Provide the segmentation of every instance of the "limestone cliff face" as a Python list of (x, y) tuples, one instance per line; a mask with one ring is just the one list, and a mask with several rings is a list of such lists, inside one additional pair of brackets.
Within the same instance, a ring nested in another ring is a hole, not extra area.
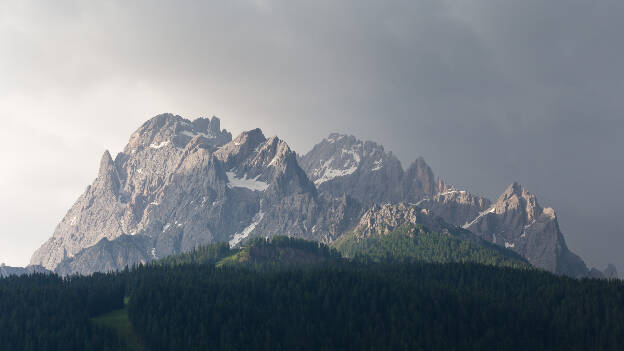
[[(171, 216), (177, 209), (163, 210), (161, 206), (165, 194), (176, 181), (171, 176), (184, 174), (185, 163), (191, 158), (199, 158), (195, 153), (216, 148), (232, 139), (227, 131), (219, 129), (220, 122), (218, 118), (207, 119), (201, 118), (191, 122), (178, 116), (164, 114), (155, 117), (143, 124), (131, 137), (123, 152), (117, 155), (114, 161), (107, 150), (102, 157), (98, 176), (80, 197), (59, 224), (52, 237), (32, 255), (31, 264), (39, 264), (48, 269), (54, 269), (62, 260), (72, 257), (83, 249), (94, 245), (104, 238), (112, 240), (123, 235), (134, 235), (140, 232), (153, 231), (159, 224), (154, 218), (154, 212), (167, 212), (168, 217), (176, 218), (175, 214)], [(225, 173), (216, 174), (201, 180), (212, 184), (212, 195), (225, 187)], [(168, 200), (171, 207), (179, 205)]]
[(494, 203), (488, 199), (454, 187), (435, 177), (431, 169), (421, 157), (417, 159), (404, 172), (399, 161), (390, 153), (386, 153), (381, 145), (371, 142), (363, 142), (352, 136), (332, 134), (300, 158), (300, 163), (321, 192), (333, 195), (345, 194), (358, 200), (366, 207), (387, 203), (394, 204), (404, 202), (426, 209), (450, 224), (468, 229), (488, 241), (513, 250), (522, 255), (535, 265), (553, 272), (575, 276), (595, 276), (587, 268), (582, 260), (568, 249), (553, 209), (540, 207), (535, 197), (515, 182)]
[(382, 205), (374, 205), (361, 216), (360, 220), (353, 231), (359, 235), (363, 236), (376, 235), (385, 235), (406, 225), (410, 226), (419, 225), (426, 227), (428, 230), (440, 233), (447, 233), (460, 229), (445, 222), (442, 218), (438, 217), (428, 210), (404, 203), (392, 204), (387, 203)]
[(544, 208), (539, 205), (534, 194), (530, 193), (518, 183), (512, 183), (499, 197), (496, 202), (487, 209), (483, 211), (471, 221), (462, 226), (491, 242), (512, 249), (528, 259), (531, 264), (552, 272), (574, 276), (589, 276), (589, 271), (582, 260), (568, 249), (560, 229), (555, 212), (552, 208)]
[(254, 236), (288, 235), (330, 243), (366, 220), (369, 230), (385, 230), (401, 223), (423, 223), (435, 231), (446, 231), (468, 235), (469, 231), (488, 241), (515, 251), (537, 266), (553, 272), (575, 276), (592, 275), (580, 258), (568, 250), (553, 209), (541, 207), (534, 196), (514, 182), (495, 202), (448, 185), (436, 177), (423, 158), (417, 158), (405, 171), (397, 158), (377, 143), (361, 141), (350, 135), (332, 134), (303, 156), (297, 156), (284, 141), (275, 136), (267, 138), (260, 129), (245, 131), (234, 139), (230, 133), (221, 129), (219, 118), (189, 120), (170, 114), (163, 114), (150, 119), (131, 135), (127, 147), (113, 159), (107, 151), (101, 158), (98, 176), (73, 205), (56, 228), (51, 238), (32, 255), (31, 263), (65, 274), (115, 270), (169, 255), (190, 250), (199, 245), (226, 240), (232, 247)]
[(462, 226), (475, 218), (483, 211), (490, 207), (491, 203), (489, 199), (475, 195), (463, 190), (458, 190), (452, 187), (448, 189), (426, 198), (416, 203), (419, 206), (429, 210), (441, 217), (447, 222), (458, 226)]
[(311, 151), (298, 159), (302, 167), (321, 192), (326, 192), (336, 196), (348, 194), (367, 206), (377, 203), (415, 202), (427, 196), (431, 196), (445, 189), (445, 183), (435, 178), (430, 168), (422, 158), (418, 158), (405, 172), (399, 160), (390, 152), (385, 152), (383, 146), (370, 141), (363, 142), (352, 136), (334, 133), (315, 146)]
[(190, 121), (177, 116), (167, 114), (154, 117), (133, 133), (126, 148), (113, 161), (108, 151), (103, 156), (98, 177), (72, 207), (52, 236), (33, 256), (31, 262), (63, 274), (84, 273), (121, 269), (126, 266), (193, 249), (199, 245), (226, 240), (233, 246), (255, 235), (269, 236), (279, 234), (298, 236), (316, 240), (330, 241), (337, 237), (359, 211), (359, 204), (346, 196), (338, 197), (319, 196), (314, 185), (297, 163), (296, 155), (283, 140), (276, 137), (266, 138), (260, 129), (245, 132), (233, 140), (227, 131), (219, 129), (218, 118)]

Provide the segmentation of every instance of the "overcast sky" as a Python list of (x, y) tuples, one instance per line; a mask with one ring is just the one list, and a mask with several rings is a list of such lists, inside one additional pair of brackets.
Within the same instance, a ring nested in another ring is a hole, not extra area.
[(612, 261), (624, 272), (624, 154), (624, 1), (559, 0), (528, 0), (308, 1), (23, 1), (0, 1), (0, 261), (12, 265), (26, 265), (33, 251), (52, 234), (57, 223), (96, 175), (101, 154), (107, 149), (117, 154), (140, 124), (157, 113), (170, 112), (189, 118), (217, 115), (233, 134), (260, 126), (267, 135), (279, 135), (301, 154), (335, 130), (382, 143), (406, 164), (422, 154), (439, 177), (458, 187), (495, 199), (512, 181), (519, 181), (538, 196), (541, 205), (555, 207), (569, 247), (593, 266), (603, 267)]

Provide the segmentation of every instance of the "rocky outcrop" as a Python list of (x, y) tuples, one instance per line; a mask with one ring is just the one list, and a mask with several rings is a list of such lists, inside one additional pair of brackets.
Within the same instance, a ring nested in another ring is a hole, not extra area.
[(513, 183), (500, 196), (495, 203), (475, 217), (472, 221), (466, 223), (462, 226), (486, 240), (501, 246), (512, 249), (528, 259), (531, 264), (552, 272), (573, 276), (589, 276), (589, 270), (581, 259), (567, 248), (564, 237), (560, 230), (555, 211), (551, 208), (544, 208), (539, 205), (535, 196), (529, 192), (518, 183)]
[(512, 185), (494, 204), (488, 199), (448, 185), (436, 177), (431, 169), (422, 158), (416, 159), (405, 172), (396, 157), (384, 151), (383, 147), (372, 142), (363, 142), (352, 136), (332, 134), (300, 158), (300, 163), (320, 191), (334, 196), (346, 194), (355, 198), (367, 207), (376, 204), (406, 202), (428, 210), (448, 223), (473, 231), (486, 240), (518, 252), (535, 265), (553, 272), (575, 276), (589, 276), (590, 272), (581, 259), (567, 248), (553, 209), (539, 207), (535, 198), (517, 184)]
[(321, 191), (337, 196), (348, 194), (365, 205), (388, 202), (395, 203), (403, 201), (414, 202), (436, 193), (445, 188), (444, 183), (434, 178), (432, 171), (422, 158), (417, 159), (405, 172), (399, 160), (390, 152), (385, 152), (383, 146), (370, 141), (363, 142), (351, 136), (334, 133), (317, 145), (309, 152), (299, 158), (299, 162), (310, 178)]
[[(169, 114), (164, 114), (155, 117), (146, 122), (131, 136), (128, 144), (122, 153), (118, 154), (114, 161), (108, 151), (102, 156), (98, 177), (79, 198), (59, 224), (52, 237), (32, 255), (31, 264), (39, 264), (49, 269), (54, 269), (64, 259), (70, 258), (83, 249), (94, 245), (104, 238), (112, 240), (123, 235), (134, 235), (140, 232), (153, 232), (158, 223), (153, 220), (153, 212), (158, 212), (164, 195), (175, 180), (171, 178), (174, 173), (183, 174), (185, 170), (185, 160), (197, 150), (213, 150), (231, 139), (231, 134), (224, 130), (218, 130), (220, 123), (218, 118), (207, 119), (201, 118), (192, 122), (183, 118)], [(225, 187), (225, 175), (223, 172), (220, 179), (208, 178), (221, 183), (221, 188)], [(210, 192), (213, 196), (220, 187), (216, 183)], [(165, 211), (170, 218), (170, 209), (174, 212), (178, 209), (169, 208)], [(170, 202), (172, 208), (180, 204)], [(164, 227), (167, 222), (160, 221)]]
[(113, 159), (107, 151), (102, 155), (98, 176), (79, 198), (56, 228), (52, 237), (33, 254), (31, 263), (65, 274), (115, 270), (169, 255), (188, 251), (200, 245), (224, 240), (234, 246), (254, 236), (287, 235), (331, 243), (363, 221), (368, 219), (369, 230), (388, 230), (402, 222), (429, 226), (432, 231), (447, 231), (474, 238), (469, 230), (485, 240), (515, 251), (537, 266), (553, 272), (575, 276), (589, 275), (587, 267), (580, 258), (568, 250), (552, 209), (539, 207), (536, 198), (517, 184), (512, 185), (494, 204), (488, 199), (449, 186), (436, 177), (423, 158), (418, 158), (405, 170), (393, 154), (374, 142), (363, 142), (352, 136), (332, 134), (303, 156), (298, 157), (284, 141), (275, 136), (267, 139), (260, 129), (245, 131), (235, 138), (221, 127), (219, 118), (188, 120), (170, 113), (151, 118), (132, 134), (126, 147)]
[(475, 218), (482, 212), (490, 207), (491, 203), (489, 199), (475, 195), (463, 190), (458, 190), (452, 187), (431, 197), (427, 197), (415, 204), (418, 206), (427, 209), (441, 217), (447, 222), (458, 226), (462, 226)]
[(362, 215), (359, 222), (353, 230), (357, 234), (362, 236), (377, 235), (384, 235), (396, 230), (404, 226), (424, 226), (429, 231), (444, 233), (448, 233), (458, 231), (468, 234), (468, 232), (447, 223), (440, 217), (436, 216), (428, 210), (402, 203), (396, 204), (386, 204), (380, 205), (374, 205)]
[(297, 163), (296, 155), (283, 140), (276, 137), (266, 138), (259, 129), (244, 132), (232, 141), (228, 131), (218, 131), (218, 118), (191, 121), (168, 114), (154, 117), (133, 133), (127, 146), (113, 161), (108, 151), (103, 156), (98, 177), (70, 210), (53, 235), (33, 256), (32, 261), (62, 274), (83, 273), (121, 269), (129, 265), (147, 262), (155, 258), (188, 251), (200, 245), (220, 241), (228, 241), (232, 246), (256, 235), (268, 236), (282, 234), (329, 242), (339, 235), (360, 211), (360, 205), (348, 196), (337, 197), (319, 196), (314, 185)]
[(416, 259), (428, 262), (477, 262), (483, 264), (509, 265), (519, 267), (528, 265), (525, 259), (516, 253), (483, 240), (468, 230), (449, 224), (428, 210), (416, 206), (401, 203), (393, 204), (375, 205), (363, 214), (355, 228), (349, 231), (336, 240), (332, 245), (348, 257), (354, 257), (363, 254), (374, 260), (405, 260)]

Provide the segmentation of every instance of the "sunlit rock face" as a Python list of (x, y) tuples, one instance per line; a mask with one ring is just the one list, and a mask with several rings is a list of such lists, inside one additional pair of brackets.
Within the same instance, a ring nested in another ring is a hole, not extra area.
[(49, 240), (33, 255), (31, 262), (65, 274), (115, 270), (136, 263), (142, 263), (172, 254), (191, 250), (199, 245), (223, 240), (235, 245), (251, 236), (283, 234), (305, 237), (310, 239), (330, 241), (339, 234), (358, 205), (346, 197), (319, 196), (314, 185), (297, 163), (295, 154), (284, 141), (276, 137), (266, 138), (260, 129), (245, 132), (233, 140), (229, 132), (221, 130), (219, 118), (190, 120), (169, 114), (153, 117), (132, 134), (126, 147), (114, 160), (107, 151), (103, 155), (98, 176), (70, 209)]
[(132, 265), (191, 250), (199, 245), (216, 242), (229, 242), (233, 247), (255, 236), (289, 235), (330, 243), (359, 224), (364, 213), (371, 213), (400, 216), (407, 213), (424, 222), (434, 217), (438, 228), (458, 228), (468, 230), (481, 238), (519, 253), (534, 265), (553, 272), (575, 276), (591, 275), (581, 259), (569, 251), (560, 230), (554, 210), (540, 207), (535, 197), (515, 182), (495, 202), (449, 185), (436, 177), (423, 158), (416, 159), (405, 171), (397, 158), (377, 143), (335, 133), (324, 139), (304, 155), (298, 156), (285, 141), (275, 136), (267, 138), (260, 129), (245, 131), (233, 139), (231, 134), (220, 127), (220, 120), (215, 117), (190, 120), (171, 114), (163, 114), (150, 119), (131, 135), (127, 146), (114, 158), (106, 151), (101, 158), (98, 176), (73, 205), (56, 228), (52, 237), (33, 254), (31, 263), (64, 274), (117, 270)]
[(552, 272), (574, 276), (588, 276), (590, 272), (582, 260), (568, 249), (560, 229), (555, 212), (552, 208), (544, 208), (540, 206), (535, 195), (530, 193), (518, 183), (513, 183), (500, 195), (496, 202), (482, 212), (471, 221), (462, 226), (489, 241), (516, 251), (529, 260), (531, 264)]
[(446, 186), (440, 181), (435, 179), (432, 171), (422, 158), (417, 159), (405, 172), (399, 160), (390, 152), (385, 152), (383, 146), (370, 141), (363, 142), (352, 136), (333, 133), (319, 143), (309, 152), (299, 158), (299, 163), (321, 192), (325, 192), (338, 196), (344, 194), (348, 194), (364, 204), (369, 205), (377, 203), (416, 202), (427, 196), (431, 196), (443, 190)]

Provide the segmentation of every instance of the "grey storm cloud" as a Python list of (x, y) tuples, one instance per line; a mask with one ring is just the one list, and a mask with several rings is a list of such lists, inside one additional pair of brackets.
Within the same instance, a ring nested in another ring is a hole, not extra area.
[(624, 271), (624, 226), (619, 218), (623, 215), (624, 133), (624, 40), (624, 2), (576, 0), (558, 1), (456, 1), (432, 0), (406, 1), (252, 1), (118, 1), (96, 2), (68, 1), (22, 1), (0, 3), (0, 158), (6, 168), (1, 174), (0, 261), (24, 265), (32, 252), (53, 232), (54, 226), (97, 173), (97, 163), (103, 150), (120, 151), (132, 131), (153, 114), (170, 111), (188, 118), (216, 114), (233, 133), (260, 126), (267, 134), (280, 136), (301, 154), (333, 130), (380, 142), (406, 164), (422, 154), (441, 178), (459, 187), (494, 198), (512, 181), (520, 181), (539, 197), (541, 204), (556, 208), (568, 245), (591, 265), (601, 268), (610, 260)]

